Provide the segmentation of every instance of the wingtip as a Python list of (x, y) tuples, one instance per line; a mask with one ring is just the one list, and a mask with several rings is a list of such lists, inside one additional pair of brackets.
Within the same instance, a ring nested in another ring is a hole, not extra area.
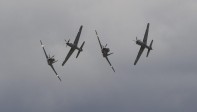
[(41, 47), (45, 47), (44, 46), (41, 40), (40, 39)]
[(96, 35), (98, 35), (97, 30), (95, 30)]
[(111, 66), (112, 69), (115, 73), (115, 68), (114, 70), (113, 66)]
[(57, 76), (61, 83), (61, 79), (58, 74)]
[(64, 62), (63, 61), (62, 66), (64, 66), (66, 62)]

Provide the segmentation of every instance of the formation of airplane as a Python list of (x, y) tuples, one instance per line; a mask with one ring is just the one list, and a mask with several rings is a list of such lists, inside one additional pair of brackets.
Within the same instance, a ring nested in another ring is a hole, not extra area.
[[(81, 51), (82, 52), (83, 51), (83, 47), (85, 43), (85, 40), (80, 47), (76, 46), (78, 45), (78, 43), (82, 30), (83, 26), (81, 25), (77, 35), (73, 43), (70, 43), (70, 38), (67, 42), (65, 39), (66, 43), (66, 46), (72, 47), (71, 48), (62, 64), (63, 67), (64, 65), (68, 60), (75, 50), (78, 50), (78, 52), (76, 56), (76, 59), (79, 55)], [(136, 44), (141, 46), (135, 61), (134, 64), (135, 65), (136, 65), (145, 48), (147, 48), (148, 49), (146, 57), (148, 57), (149, 54), (151, 50), (154, 50), (152, 49), (153, 39), (148, 47), (147, 42), (147, 41), (149, 30), (149, 24), (148, 22), (147, 26), (144, 36), (143, 41), (139, 40), (136, 36), (136, 40), (133, 40), (137, 43)], [(108, 58), (111, 54), (112, 54), (114, 53), (110, 53), (109, 54), (110, 50), (111, 49), (107, 48), (107, 43), (105, 46), (101, 44), (101, 42), (98, 35), (97, 31), (95, 30), (96, 35), (100, 46), (103, 57), (106, 58), (107, 61), (114, 72), (115, 72), (115, 70)], [(46, 57), (48, 65), (52, 68), (59, 80), (61, 81), (61, 79), (55, 70), (53, 66), (53, 62), (54, 63), (58, 61), (54, 59), (54, 56), (50, 57), (50, 55), (47, 55), (47, 54), (44, 48), (44, 44), (43, 46), (41, 39), (40, 42)]]
[(109, 55), (113, 54), (114, 53), (109, 53), (110, 51), (109, 47), (108, 49), (107, 47), (107, 43), (104, 47), (101, 43), (97, 32), (95, 29), (95, 32), (97, 36), (98, 41), (100, 46), (103, 57), (106, 58), (106, 59), (114, 72), (115, 72), (115, 70), (110, 62), (108, 58)]
[(54, 63), (58, 61), (54, 59), (54, 56), (50, 57), (50, 55), (47, 55), (47, 54), (44, 48), (44, 44), (43, 46), (41, 39), (40, 42), (46, 57), (48, 65), (52, 68), (59, 80), (61, 81), (61, 79), (57, 73), (53, 66)]
[(68, 41), (64, 40), (66, 41), (66, 45), (70, 47), (71, 47), (71, 48), (65, 59), (62, 64), (63, 67), (64, 65), (72, 54), (75, 50), (76, 48), (78, 51), (76, 58), (78, 57), (81, 51), (83, 51), (83, 49), (82, 49), (85, 43), (85, 41), (84, 41), (79, 49), (78, 45), (77, 47), (78, 43), (81, 33), (83, 26), (81, 26), (77, 35), (75, 39), (74, 43), (68, 43), (70, 42), (70, 38)]
[(142, 41), (138, 39), (137, 38), (136, 36), (136, 44), (141, 46), (135, 61), (134, 64), (135, 65), (136, 65), (139, 59), (145, 48), (149, 49), (148, 50), (146, 57), (148, 57), (148, 56), (150, 52), (150, 50), (154, 50), (152, 48), (153, 39), (148, 47), (147, 42), (147, 41), (149, 30), (149, 24), (148, 22), (147, 26), (144, 36), (144, 37), (143, 41)]

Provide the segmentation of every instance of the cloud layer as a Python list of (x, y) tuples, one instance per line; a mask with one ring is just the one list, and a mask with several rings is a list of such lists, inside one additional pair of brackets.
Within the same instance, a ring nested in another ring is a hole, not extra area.
[[(197, 72), (196, 31), (197, 10), (196, 1), (192, 0), (185, 1), (181, 0), (152, 0), (148, 1), (142, 0), (80, 0), (58, 0), (54, 1), (50, 0), (1, 0), (0, 7), (0, 49), (1, 53), (0, 98), (0, 108), (2, 112), (19, 112), (23, 111), (34, 112), (118, 112), (151, 112), (155, 111), (164, 112), (179, 112), (181, 111), (196, 112), (197, 94)], [(70, 48), (65, 46), (64, 38), (74, 40), (80, 25), (84, 26), (79, 43), (80, 46), (85, 39), (84, 50), (76, 60), (75, 57), (76, 51), (63, 68), (61, 64)], [(142, 40), (148, 21), (150, 25), (148, 45), (153, 38), (153, 49), (148, 58), (144, 57), (147, 51), (145, 50), (136, 66), (133, 65), (135, 58), (140, 47), (133, 42), (136, 36)], [(61, 84), (53, 72), (48, 66), (42, 50), (40, 46), (39, 40), (42, 40), (48, 53), (54, 54), (59, 61), (54, 65), (62, 80)], [(109, 58), (117, 72), (113, 73), (106, 60), (102, 57), (95, 33), (96, 28), (103, 44), (107, 43), (113, 53)]]

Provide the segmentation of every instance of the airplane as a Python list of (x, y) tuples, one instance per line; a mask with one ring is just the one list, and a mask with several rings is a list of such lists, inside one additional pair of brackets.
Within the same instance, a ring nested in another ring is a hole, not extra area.
[(110, 62), (108, 58), (109, 54), (110, 55), (114, 53), (109, 53), (110, 49), (108, 47), (107, 49), (107, 44), (104, 46), (101, 44), (97, 31), (95, 30), (96, 35), (100, 46), (101, 47), (101, 51), (104, 58), (106, 58), (106, 59), (114, 72), (115, 72), (115, 70)]
[(41, 39), (40, 42), (46, 57), (48, 65), (52, 68), (59, 80), (61, 81), (61, 79), (57, 73), (53, 66), (53, 62), (54, 63), (58, 61), (54, 59), (54, 56), (50, 57), (50, 55), (47, 55), (47, 54), (44, 48), (44, 44), (43, 46)]
[(85, 41), (83, 42), (80, 48), (76, 46), (78, 45), (78, 43), (81, 33), (83, 26), (81, 25), (78, 33), (75, 39), (74, 43), (68, 43), (70, 42), (70, 38), (67, 42), (65, 39), (66, 43), (66, 46), (72, 47), (71, 48), (66, 57), (62, 64), (63, 67), (64, 65), (72, 54), (75, 50), (76, 48), (78, 51), (76, 58), (78, 57), (81, 51), (83, 51), (83, 49), (82, 49), (85, 43)]
[(148, 22), (147, 26), (144, 36), (144, 37), (143, 41), (139, 40), (136, 36), (136, 40), (133, 40), (137, 43), (136, 44), (141, 46), (135, 61), (134, 64), (135, 65), (136, 65), (139, 59), (145, 48), (149, 49), (148, 50), (148, 51), (146, 56), (147, 58), (150, 52), (150, 50), (154, 50), (152, 48), (153, 39), (148, 47), (147, 42), (147, 41), (149, 29), (149, 24)]

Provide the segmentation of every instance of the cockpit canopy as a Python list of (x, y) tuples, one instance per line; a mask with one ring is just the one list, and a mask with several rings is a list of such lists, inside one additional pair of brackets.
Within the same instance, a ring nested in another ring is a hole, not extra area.
[(55, 61), (55, 59), (53, 58), (49, 58), (48, 61), (49, 64), (53, 64)]
[(138, 44), (143, 42), (141, 40), (137, 40), (136, 43)]

